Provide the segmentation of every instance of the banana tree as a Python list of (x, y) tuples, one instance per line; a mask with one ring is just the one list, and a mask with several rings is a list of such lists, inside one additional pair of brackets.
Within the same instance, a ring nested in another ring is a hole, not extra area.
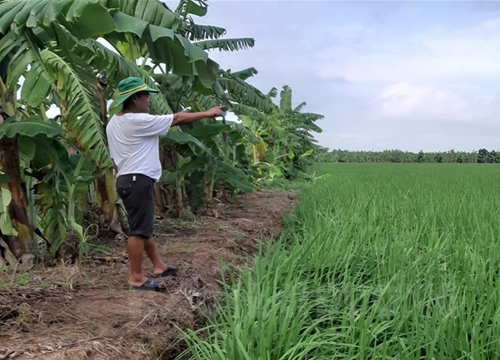
[[(62, 208), (66, 218), (59, 222), (65, 227), (54, 231), (54, 221), (42, 221), (47, 232), (54, 234), (57, 244), (72, 232), (81, 237), (82, 229), (77, 224), (74, 195), (94, 178), (95, 200), (109, 222), (114, 209), (114, 187), (110, 161), (104, 134), (108, 116), (119, 110), (112, 106), (108, 115), (105, 104), (116, 95), (117, 82), (128, 76), (140, 77), (151, 87), (165, 91), (152, 97), (151, 112), (158, 113), (180, 111), (188, 107), (199, 110), (223, 103), (238, 116), (247, 116), (255, 123), (266, 123), (275, 108), (262, 93), (247, 83), (246, 79), (257, 72), (252, 68), (233, 73), (223, 70), (208, 57), (208, 51), (216, 49), (230, 51), (253, 47), (253, 39), (223, 39), (226, 31), (220, 27), (195, 24), (190, 15), (204, 16), (207, 9), (205, 1), (182, 0), (174, 12), (158, 0), (38, 0), (34, 6), (33, 0), (0, 0), (0, 106), (1, 112), (0, 129), (7, 129), (6, 124), (27, 123), (52, 126), (60, 132), (55, 138), (42, 134), (40, 150), (49, 143), (60, 150), (50, 158), (55, 165), (23, 163), (20, 158), (38, 159), (40, 154), (23, 145), (32, 134), (6, 136), (8, 131), (0, 132), (0, 181), (4, 187), (1, 205), (7, 203), (9, 217), (14, 227), (9, 232), (17, 234), (10, 246), (18, 256), (33, 249), (36, 243), (33, 232), (37, 224), (27, 205), (29, 201), (50, 214)], [(248, 192), (252, 174), (245, 157), (245, 147), (258, 141), (251, 131), (242, 124), (213, 124), (206, 121), (180, 129), (164, 140), (164, 165), (177, 175), (174, 189), (180, 189), (175, 200), (179, 207), (194, 184), (213, 184), (217, 181)], [(49, 119), (48, 110), (55, 107), (61, 112), (55, 119)], [(57, 189), (61, 193), (50, 202), (50, 195)], [(90, 164), (81, 162), (84, 157), (91, 160)], [(72, 153), (65, 154), (61, 149), (71, 149)], [(203, 126), (210, 126), (210, 131), (199, 129)], [(5, 220), (7, 211), (2, 211), (0, 215)], [(105, 47), (100, 39), (110, 44)]]
[[(160, 141), (162, 145), (166, 145), (164, 149), (175, 150), (168, 153), (168, 157), (176, 157), (164, 164), (164, 171), (160, 183), (168, 184), (164, 192), (168, 195), (163, 205), (175, 212), (180, 218), (206, 200), (210, 201), (214, 190), (214, 185), (218, 182), (225, 186), (245, 192), (251, 192), (253, 188), (247, 169), (243, 168), (230, 160), (226, 150), (229, 146), (237, 141), (252, 141), (252, 138), (248, 139), (244, 137), (253, 135), (241, 129), (241, 125), (233, 123), (224, 124), (216, 122), (210, 123), (197, 123), (191, 128), (180, 131), (172, 131)], [(228, 132), (228, 143), (222, 141), (219, 135), (224, 132)], [(234, 152), (233, 159), (237, 156)]]
[[(246, 77), (237, 73), (233, 75), (230, 71), (218, 70), (217, 76), (211, 88), (201, 87), (199, 82), (193, 81), (186, 81), (183, 77), (167, 72), (163, 66), (155, 65), (159, 73), (153, 75), (154, 79), (160, 84), (163, 91), (167, 96), (168, 102), (175, 113), (189, 107), (194, 111), (200, 111), (216, 105), (223, 104), (232, 109), (236, 114), (241, 113), (271, 111), (261, 92), (244, 81), (248, 77), (256, 73), (255, 69), (249, 69), (242, 72)], [(164, 146), (162, 160), (164, 167), (169, 170), (168, 176), (164, 177), (166, 184), (169, 180), (173, 186), (160, 189), (159, 193), (169, 194), (167, 203), (176, 203), (176, 213), (182, 214), (186, 204), (201, 196), (197, 194), (200, 188), (205, 188), (205, 199), (210, 200), (214, 183), (219, 180), (228, 182), (232, 177), (221, 178), (208, 174), (217, 174), (223, 177), (226, 171), (221, 171), (222, 168), (229, 171), (224, 165), (201, 161), (201, 157), (193, 157), (194, 151), (185, 151), (190, 147), (185, 145), (179, 146), (178, 140), (174, 141), (166, 137), (163, 142)], [(227, 51), (233, 51), (248, 48), (254, 46), (254, 40), (249, 38), (231, 39), (222, 39), (227, 30), (219, 27), (195, 24), (190, 15), (204, 16), (207, 10), (206, 1), (179, 1), (175, 12), (182, 21), (181, 25), (176, 32), (188, 38), (197, 46), (206, 51), (217, 49)], [(232, 169), (234, 168), (228, 160), (230, 153), (235, 157), (237, 144), (226, 143), (230, 132), (243, 132), (248, 131), (238, 124), (234, 124), (229, 128), (224, 125), (214, 132), (215, 126), (206, 122), (200, 124), (183, 127), (179, 136), (191, 135), (213, 151), (212, 157), (216, 157)], [(241, 181), (238, 185), (248, 190), (248, 182)], [(238, 172), (237, 178), (248, 176)], [(199, 132), (195, 129), (203, 127), (204, 131)], [(185, 187), (186, 179), (191, 191)], [(203, 167), (204, 176), (199, 176)], [(226, 141), (221, 141), (220, 133)], [(205, 132), (211, 126), (212, 131)], [(253, 142), (255, 137), (250, 133)], [(166, 204), (157, 204), (161, 207)]]
[(310, 113), (301, 113), (302, 108), (307, 104), (303, 103), (292, 109), (292, 91), (288, 86), (284, 86), (280, 94), (279, 106), (274, 104), (272, 99), (277, 96), (277, 88), (272, 88), (265, 96), (266, 100), (272, 108), (271, 113), (266, 115), (264, 121), (254, 121), (253, 115), (240, 117), (243, 122), (258, 138), (258, 143), (250, 146), (248, 150), (252, 158), (254, 166), (258, 172), (264, 175), (271, 181), (277, 177), (294, 178), (312, 162), (311, 156), (317, 146), (311, 132), (321, 132), (321, 129), (314, 122), (322, 118), (322, 115)]
[[(119, 78), (127, 76), (132, 72), (142, 72), (133, 68), (131, 64), (112, 55), (95, 42), (98, 37), (105, 37), (112, 43), (121, 41), (131, 34), (141, 33), (143, 47), (148, 49), (152, 55), (171, 65), (173, 71), (185, 76), (195, 77), (202, 84), (210, 85), (213, 78), (208, 67), (206, 53), (169, 29), (180, 21), (159, 1), (115, 1), (39, 0), (34, 7), (32, 1), (0, 1), (0, 60), (2, 67), (1, 106), (7, 117), (13, 117), (15, 121), (32, 118), (35, 113), (40, 115), (39, 122), (47, 122), (47, 98), (62, 111), (56, 122), (76, 146), (76, 150), (91, 158), (100, 170), (110, 168), (111, 163), (107, 151), (102, 122), (102, 110), (97, 107), (99, 97), (92, 91), (98, 88), (95, 72), (104, 72), (111, 84), (108, 94), (115, 88)], [(13, 195), (8, 208), (13, 209), (11, 218), (18, 234), (18, 240), (11, 246), (17, 255), (31, 251), (34, 243), (32, 232), (34, 225), (27, 220), (26, 201), (22, 195), (28, 191), (20, 180), (17, 138), (1, 138), (2, 166), (9, 179), (8, 187)], [(115, 67), (93, 67), (111, 58), (121, 66)], [(163, 110), (168, 111), (168, 106), (161, 98), (155, 100)], [(14, 96), (20, 86), (21, 94), (19, 102)], [(140, 13), (141, 19), (130, 21), (133, 16)]]
[[(60, 22), (77, 34), (87, 34), (91, 31), (103, 31), (109, 25), (98, 4), (78, 4), (66, 1), (39, 1), (34, 8), (32, 2), (24, 1), (1, 1), (0, 11), (3, 15), (0, 21), (0, 61), (6, 65), (3, 70), (2, 107), (7, 108), (14, 122), (26, 120), (42, 124), (47, 123), (45, 100), (50, 97), (61, 110), (58, 127), (67, 131), (81, 131), (75, 139), (83, 151), (87, 153), (91, 150), (97, 162), (105, 162), (107, 153), (98, 127), (92, 127), (93, 117), (93, 102), (73, 69), (55, 50), (42, 44), (53, 39), (55, 34), (51, 25), (59, 18)], [(19, 209), (10, 217), (18, 234), (10, 246), (17, 256), (34, 251), (35, 245), (33, 234), (35, 225), (26, 220), (27, 206), (25, 197), (18, 203), (12, 202), (10, 207)], [(13, 138), (16, 143), (2, 159), (12, 165), (7, 170), (9, 177), (8, 186), (13, 194), (26, 194), (32, 189), (27, 189), (18, 175), (20, 170), (18, 139)], [(86, 9), (95, 12), (95, 17), (86, 14), (87, 22), (76, 20)], [(5, 151), (8, 138), (5, 134), (2, 138), (1, 151)], [(10, 102), (8, 94), (17, 94), (20, 87), (21, 99), (10, 96)], [(71, 84), (65, 83), (68, 79), (74, 80)], [(80, 133), (86, 126), (87, 130), (84, 134)], [(91, 24), (96, 18), (99, 24)], [(19, 225), (19, 221), (24, 222), (23, 226)], [(42, 115), (36, 119), (35, 114)]]
[(12, 122), (15, 111), (15, 107), (12, 92), (8, 92), (1, 78), (0, 80), (0, 99), (2, 107), (0, 107), (0, 131), (4, 132), (0, 136), (0, 169), (4, 179), (1, 185), (3, 215), (0, 230), (0, 235), (5, 241), (14, 255), (19, 258), (26, 253), (37, 253), (36, 242), (34, 236), (34, 229), (29, 220), (27, 208), (27, 202), (24, 189), (21, 185), (22, 184), (19, 166), (20, 157), (19, 150), (19, 134), (11, 130), (7, 136), (8, 125)]
[[(190, 106), (193, 110), (198, 111), (223, 103), (231, 107), (231, 100), (226, 94), (226, 89), (219, 84), (219, 80), (224, 72), (211, 60), (207, 58), (206, 69), (197, 66), (194, 73), (199, 76), (185, 76), (190, 74), (174, 63), (167, 62), (164, 56), (158, 56), (156, 49), (151, 47), (144, 38), (144, 34), (147, 29), (145, 23), (138, 23), (135, 28), (127, 33), (125, 37), (107, 38), (121, 55), (131, 62), (139, 62), (139, 68), (145, 73), (152, 76), (160, 86), (169, 106), (175, 113)], [(253, 39), (220, 39), (226, 30), (212, 26), (201, 26), (194, 24), (189, 14), (203, 15), (207, 12), (205, 2), (181, 1), (175, 13), (179, 21), (172, 22), (172, 28), (176, 37), (180, 36), (191, 39), (194, 45), (203, 51), (216, 48), (228, 50), (236, 50), (253, 46)], [(183, 157), (177, 154), (178, 148), (166, 140), (162, 152), (162, 162), (165, 167), (181, 170)], [(178, 184), (183, 184), (184, 176), (177, 176), (174, 186), (168, 189), (157, 186), (157, 194), (170, 193), (177, 191), (175, 195), (177, 208), (181, 208), (186, 191)], [(246, 84), (251, 98), (245, 101), (249, 104), (259, 98), (258, 94), (252, 96), (257, 90), (239, 80), (242, 84), (238, 85), (241, 95)], [(208, 74), (207, 78), (216, 80), (207, 88), (207, 80), (200, 74)], [(158, 203), (158, 209), (163, 208), (165, 204)], [(261, 106), (266, 107), (266, 103), (261, 101)], [(112, 106), (112, 111), (117, 111)], [(183, 172), (175, 172), (179, 175)]]
[(281, 92), (280, 111), (281, 109), (281, 122), (288, 134), (284, 146), (287, 156), (283, 158), (286, 168), (286, 176), (290, 178), (294, 178), (300, 173), (304, 171), (306, 167), (312, 163), (311, 156), (318, 146), (311, 132), (321, 133), (322, 129), (314, 123), (318, 120), (323, 119), (323, 115), (312, 113), (306, 113), (301, 111), (306, 104), (304, 101), (296, 107), (292, 109), (292, 91), (290, 87), (284, 86)]

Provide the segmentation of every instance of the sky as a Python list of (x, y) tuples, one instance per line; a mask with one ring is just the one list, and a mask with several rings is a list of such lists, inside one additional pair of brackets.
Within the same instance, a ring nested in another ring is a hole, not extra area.
[[(203, 17), (193, 17), (196, 23), (224, 27), (227, 31), (225, 38), (251, 37), (255, 39), (255, 46), (251, 49), (232, 52), (211, 51), (209, 56), (224, 68), (236, 71), (253, 66), (258, 72), (249, 82), (266, 94), (273, 86), (279, 90), (286, 84), (293, 90), (293, 106), (306, 102), (302, 111), (322, 114), (325, 118), (316, 122), (324, 131), (314, 135), (320, 145), (332, 149), (376, 151), (395, 149), (406, 151), (471, 151), (485, 148), (489, 150), (500, 150), (500, 1), (256, 1), (233, 1), (209, 0), (208, 14)], [(165, 1), (167, 5), (175, 8), (177, 1)]]

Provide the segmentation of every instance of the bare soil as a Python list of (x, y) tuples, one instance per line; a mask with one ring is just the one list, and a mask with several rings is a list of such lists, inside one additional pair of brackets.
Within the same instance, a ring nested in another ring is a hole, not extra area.
[[(259, 191), (240, 196), (233, 202), (221, 203), (207, 215), (188, 221), (169, 219), (158, 219), (156, 226), (156, 240), (160, 254), (168, 263), (179, 267), (178, 276), (162, 278), (168, 288), (165, 293), (129, 290), (127, 282), (129, 266), (125, 248), (126, 240), (122, 235), (104, 242), (112, 249), (112, 255), (97, 254), (78, 264), (64, 264), (36, 269), (27, 275), (11, 270), (0, 274), (0, 284), (8, 284), (0, 292), (0, 359), (174, 359), (186, 346), (178, 340), (181, 335), (180, 329), (199, 329), (205, 325), (206, 315), (212, 308), (221, 292), (221, 264), (228, 264), (236, 268), (246, 263), (255, 253), (260, 242), (270, 239), (281, 232), (283, 215), (292, 209), (297, 199), (296, 192)], [(151, 264), (146, 259), (143, 265), (147, 273)]]

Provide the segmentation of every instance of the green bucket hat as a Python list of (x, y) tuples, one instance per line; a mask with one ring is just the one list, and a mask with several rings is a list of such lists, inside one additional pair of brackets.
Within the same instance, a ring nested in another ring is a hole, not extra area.
[(155, 93), (159, 93), (159, 90), (156, 90), (150, 87), (142, 80), (138, 78), (134, 77), (129, 77), (120, 81), (118, 86), (119, 94), (119, 98), (115, 106), (119, 106), (127, 99), (135, 93), (145, 91)]

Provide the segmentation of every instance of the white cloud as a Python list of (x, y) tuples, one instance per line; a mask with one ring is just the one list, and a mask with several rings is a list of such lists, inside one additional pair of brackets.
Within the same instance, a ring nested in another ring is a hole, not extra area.
[(421, 34), (413, 35), (406, 33), (401, 33), (395, 37), (380, 30), (367, 28), (361, 29), (358, 24), (352, 24), (352, 29), (356, 29), (355, 33), (370, 34), (369, 38), (360, 50), (353, 46), (339, 46), (334, 45), (321, 49), (316, 55), (316, 74), (323, 78), (342, 77), (351, 82), (388, 82), (392, 83), (400, 81), (436, 81), (458, 77), (472, 76), (478, 79), (483, 79), (500, 74), (500, 19), (494, 19), (483, 22), (471, 28), (455, 30), (453, 26), (436, 26)]
[(341, 132), (336, 135), (339, 139), (349, 140), (350, 139), (354, 139), (355, 137), (355, 135), (354, 134), (345, 132)]
[(500, 104), (496, 96), (480, 92), (475, 94), (471, 89), (464, 95), (458, 94), (446, 89), (442, 89), (428, 85), (420, 86), (406, 82), (402, 82), (385, 87), (378, 97), (380, 117), (424, 121), (443, 121), (480, 122), (497, 123), (497, 115), (500, 111)]

